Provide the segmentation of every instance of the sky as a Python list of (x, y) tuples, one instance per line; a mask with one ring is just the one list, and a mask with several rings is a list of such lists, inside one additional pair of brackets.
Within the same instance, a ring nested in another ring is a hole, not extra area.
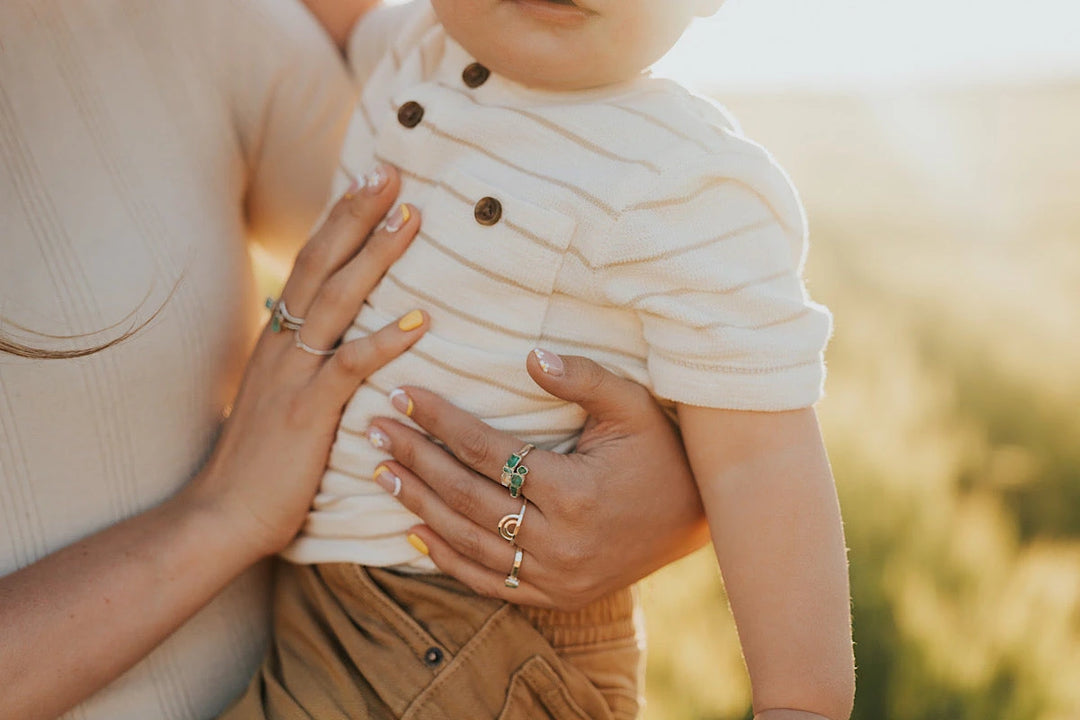
[(1070, 78), (1080, 81), (1080, 0), (855, 0), (729, 0), (715, 17), (697, 22), (674, 50), (656, 66), (657, 73), (679, 78), (702, 89), (776, 90), (782, 88), (865, 88), (881, 85), (906, 85), (984, 83)]

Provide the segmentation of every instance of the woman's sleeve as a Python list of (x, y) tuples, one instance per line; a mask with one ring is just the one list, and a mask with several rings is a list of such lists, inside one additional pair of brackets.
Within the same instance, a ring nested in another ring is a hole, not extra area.
[(786, 176), (764, 151), (748, 142), (733, 150), (695, 158), (665, 174), (658, 191), (625, 209), (603, 271), (603, 282), (610, 302), (633, 308), (639, 316), (648, 350), (648, 369), (655, 394), (684, 404), (739, 410), (779, 411), (810, 406), (821, 397), (824, 378), (823, 351), (832, 329), (829, 311), (809, 299), (800, 275), (807, 245), (802, 207)]
[(320, 26), (301, 3), (290, 0), (217, 0), (214, 24), (207, 39), (224, 84), (247, 179), (243, 201), (251, 237), (275, 254), (290, 258), (309, 233), (326, 202), (355, 93), (340, 55)]

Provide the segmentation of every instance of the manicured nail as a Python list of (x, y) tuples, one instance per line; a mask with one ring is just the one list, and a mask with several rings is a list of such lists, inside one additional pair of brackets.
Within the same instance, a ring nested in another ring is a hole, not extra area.
[(386, 186), (389, 176), (383, 165), (378, 165), (363, 176), (363, 186), (366, 193), (372, 195), (377, 194)]
[(430, 552), (426, 544), (420, 537), (414, 534), (409, 534), (407, 537), (408, 542), (418, 551), (427, 556)]
[(395, 233), (398, 231), (407, 223), (411, 216), (411, 214), (408, 206), (404, 204), (399, 204), (395, 210), (387, 219), (385, 225), (386, 232)]
[(394, 497), (398, 497), (401, 490), (401, 479), (395, 475), (384, 465), (379, 465), (373, 474), (373, 478), (377, 484)]
[(550, 351), (544, 350), (536, 347), (532, 352), (536, 358), (540, 367), (544, 373), (552, 376), (559, 377), (563, 375), (565, 370), (564, 363), (560, 356)]
[(391, 443), (390, 437), (380, 429), (376, 427), (370, 427), (366, 434), (369, 441), (374, 448), (382, 450), (389, 450)]
[(401, 317), (398, 323), (399, 329), (406, 332), (411, 331), (419, 327), (423, 324), (424, 318), (423, 313), (419, 310), (414, 310)]
[(414, 409), (413, 401), (405, 391), (399, 388), (396, 388), (389, 393), (389, 398), (393, 406), (398, 410), (406, 415), (411, 417)]

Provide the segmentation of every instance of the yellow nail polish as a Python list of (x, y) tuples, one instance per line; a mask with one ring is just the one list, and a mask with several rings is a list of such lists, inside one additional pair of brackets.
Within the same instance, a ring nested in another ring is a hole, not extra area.
[(424, 316), (420, 310), (413, 310), (400, 318), (398, 325), (399, 329), (403, 331), (411, 331), (421, 326), (424, 321)]
[(401, 223), (402, 226), (407, 223), (411, 217), (411, 213), (408, 205), (403, 204), (400, 206), (401, 216), (402, 216)]
[(409, 544), (413, 546), (417, 551), (421, 552), (425, 556), (429, 555), (429, 550), (427, 546), (420, 537), (414, 534), (409, 534), (407, 537)]

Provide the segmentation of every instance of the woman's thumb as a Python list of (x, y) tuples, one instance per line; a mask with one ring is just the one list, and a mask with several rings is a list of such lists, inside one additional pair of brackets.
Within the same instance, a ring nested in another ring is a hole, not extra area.
[(617, 376), (590, 359), (578, 356), (561, 356), (548, 350), (537, 348), (530, 353), (527, 362), (527, 368), (530, 375), (541, 388), (559, 398), (579, 405), (596, 420), (616, 420), (622, 418), (633, 417), (633, 413), (645, 411), (653, 406), (652, 398), (644, 388), (634, 382)]

